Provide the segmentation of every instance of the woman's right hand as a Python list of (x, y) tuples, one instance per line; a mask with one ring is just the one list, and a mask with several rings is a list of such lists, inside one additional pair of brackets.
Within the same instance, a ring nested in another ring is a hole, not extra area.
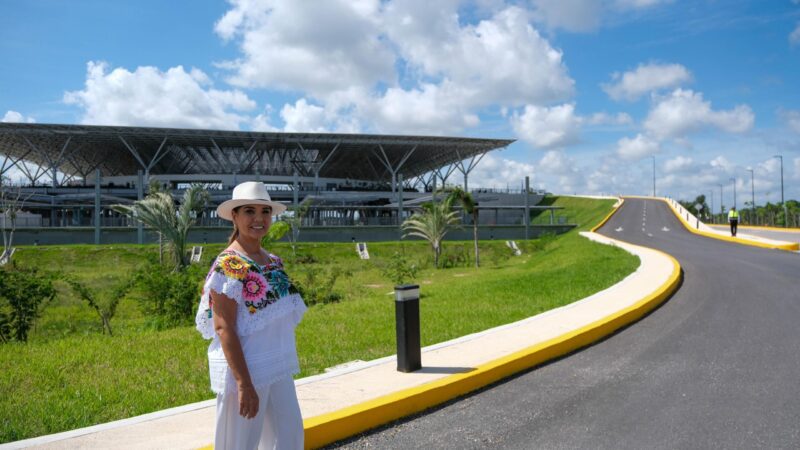
[(257, 415), (259, 408), (259, 398), (254, 386), (250, 385), (248, 386), (239, 386), (238, 392), (239, 402), (239, 414), (246, 419), (252, 419)]

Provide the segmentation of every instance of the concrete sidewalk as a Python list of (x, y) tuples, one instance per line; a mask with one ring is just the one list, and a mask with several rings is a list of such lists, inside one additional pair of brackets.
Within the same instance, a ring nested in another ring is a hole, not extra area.
[(800, 250), (800, 244), (792, 240), (773, 239), (746, 232), (748, 227), (741, 227), (745, 232), (738, 232), (736, 237), (732, 237), (728, 228), (723, 228), (709, 225), (701, 221), (676, 201), (672, 199), (664, 199), (670, 206), (675, 214), (690, 232), (712, 238), (745, 245), (789, 251), (796, 251)]
[[(667, 299), (680, 283), (680, 265), (671, 257), (658, 251), (613, 240), (594, 233), (581, 233), (587, 238), (622, 248), (639, 257), (641, 264), (634, 273), (610, 288), (574, 303), (524, 320), (425, 348), (422, 355), (423, 369), (413, 373), (398, 373), (394, 356), (357, 364), (320, 375), (297, 380), (296, 384), (306, 428), (307, 447), (321, 446), (427, 408), (588, 345), (638, 319)], [(1, 445), (0, 449), (13, 448), (69, 449), (82, 448), (190, 449), (209, 446), (213, 441), (214, 401), (210, 400), (102, 425)]]

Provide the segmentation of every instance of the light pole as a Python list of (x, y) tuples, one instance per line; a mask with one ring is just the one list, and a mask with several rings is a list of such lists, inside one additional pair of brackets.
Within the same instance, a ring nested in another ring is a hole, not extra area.
[(783, 207), (784, 211), (784, 227), (788, 226), (788, 217), (787, 208), (784, 199), (784, 192), (783, 169), (783, 160), (782, 155), (775, 155), (774, 157), (780, 159), (781, 175), (781, 203)]
[(720, 211), (723, 216), (724, 214), (724, 210), (723, 191), (723, 186), (722, 184), (718, 184), (718, 185), (720, 189)]
[(653, 197), (656, 197), (656, 170), (655, 159), (655, 155), (651, 155), (652, 157), (653, 163), (652, 168), (653, 166)]
[(751, 176), (751, 213), (750, 224), (753, 225), (755, 224), (755, 211), (754, 188), (754, 169), (750, 168), (747, 169), (750, 172)]
[(709, 198), (710, 198), (709, 210), (711, 217), (712, 223), (715, 223), (714, 216), (713, 197), (713, 188), (712, 191), (709, 193), (711, 194)]
[(729, 179), (732, 181), (733, 185), (733, 208), (736, 208), (737, 206), (736, 195), (736, 178), (734, 177)]

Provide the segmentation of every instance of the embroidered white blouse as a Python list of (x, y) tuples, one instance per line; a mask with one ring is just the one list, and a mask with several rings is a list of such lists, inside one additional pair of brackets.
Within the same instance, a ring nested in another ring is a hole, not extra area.
[(237, 302), (237, 331), (251, 378), (256, 388), (261, 388), (299, 372), (294, 331), (306, 310), (306, 306), (284, 271), (281, 258), (269, 253), (269, 263), (263, 266), (235, 251), (224, 251), (217, 257), (206, 278), (196, 319), (196, 327), (203, 337), (212, 340), (208, 350), (211, 390), (217, 394), (237, 392), (236, 382), (230, 371), (218, 337), (214, 331), (210, 294), (211, 290), (229, 297)]

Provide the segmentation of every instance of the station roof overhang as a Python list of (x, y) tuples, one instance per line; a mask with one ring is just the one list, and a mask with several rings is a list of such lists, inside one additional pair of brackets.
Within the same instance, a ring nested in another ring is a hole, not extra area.
[[(295, 175), (327, 178), (375, 181), (388, 181), (400, 173), (406, 180), (452, 165), (472, 168), (484, 153), (510, 145), (515, 140), (458, 137), (319, 133), (267, 132), (113, 126), (0, 123), (0, 175), (14, 165), (24, 164), (27, 177), (34, 181), (43, 174), (57, 171), (66, 175), (66, 181), (71, 178), (91, 179), (96, 170), (100, 170), (102, 176), (133, 176), (139, 171), (149, 175), (172, 174), (250, 174), (290, 177)], [(39, 169), (27, 168), (25, 162), (34, 163)]]

